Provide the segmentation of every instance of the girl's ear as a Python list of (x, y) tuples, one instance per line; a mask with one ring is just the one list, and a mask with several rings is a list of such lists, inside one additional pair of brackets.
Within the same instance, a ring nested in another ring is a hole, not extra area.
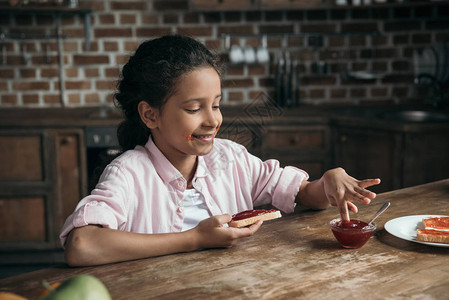
[(141, 119), (144, 124), (150, 129), (156, 128), (157, 126), (158, 109), (151, 107), (148, 103), (144, 101), (140, 101), (138, 105), (138, 111)]

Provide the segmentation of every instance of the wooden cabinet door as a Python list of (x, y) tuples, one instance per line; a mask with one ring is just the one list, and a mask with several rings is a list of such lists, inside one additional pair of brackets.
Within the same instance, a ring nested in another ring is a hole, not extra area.
[(16, 135), (6, 134), (5, 133), (0, 135), (0, 180), (5, 181), (39, 181), (43, 180), (43, 173), (42, 150), (43, 138), (40, 133), (32, 133), (28, 132), (21, 132)]
[(304, 170), (309, 174), (311, 181), (320, 177), (330, 165), (331, 156), (329, 152), (330, 135), (328, 126), (322, 125), (289, 125), (285, 126), (272, 126), (267, 128), (267, 132), (264, 137), (262, 148), (262, 159), (275, 159), (279, 160), (282, 166), (294, 166)]
[(233, 141), (242, 145), (253, 155), (260, 156), (260, 146), (262, 142), (263, 137), (262, 128), (256, 124), (249, 123), (242, 119), (237, 118), (233, 119), (234, 120), (223, 122), (216, 137), (226, 139)]
[(25, 247), (32, 245), (45, 245), (49, 243), (48, 235), (51, 230), (52, 226), (46, 216), (50, 205), (51, 194), (47, 189), (50, 173), (45, 160), (45, 148), (49, 141), (48, 136), (43, 131), (25, 130), (0, 130), (0, 245), (9, 248), (15, 244)]
[(369, 189), (378, 193), (392, 190), (401, 187), (401, 160), (401, 134), (388, 131), (376, 130), (364, 128), (337, 127), (335, 133), (335, 167), (342, 167), (352, 176), (358, 179), (379, 178), (383, 181), (379, 185)]
[(80, 199), (86, 192), (86, 179), (84, 145), (84, 136), (82, 130), (58, 130), (46, 129), (38, 130), (11, 129), (7, 130), (0, 130), (0, 164), (0, 250), (10, 249), (49, 249), (60, 248), (58, 236), (62, 225), (67, 216), (71, 213)]
[(78, 203), (87, 193), (87, 172), (84, 136), (83, 130), (71, 129), (69, 130), (57, 130), (53, 132), (55, 151), (55, 156), (52, 162), (53, 167), (55, 171), (55, 175), (54, 182), (56, 187), (55, 194), (56, 201), (55, 206), (56, 212), (54, 219), (56, 230), (55, 234), (58, 235), (60, 230), (66, 219), (73, 211)]
[(8, 243), (20, 243), (24, 242), (39, 243), (46, 243), (46, 234), (47, 228), (45, 216), (46, 198), (42, 196), (35, 196), (31, 197), (23, 196), (18, 197), (8, 196), (0, 196), (0, 241)]
[(441, 129), (411, 133), (407, 133), (405, 136), (405, 146), (403, 174), (403, 183), (404, 187), (407, 187), (439, 180), (449, 178), (449, 129), (441, 127)]

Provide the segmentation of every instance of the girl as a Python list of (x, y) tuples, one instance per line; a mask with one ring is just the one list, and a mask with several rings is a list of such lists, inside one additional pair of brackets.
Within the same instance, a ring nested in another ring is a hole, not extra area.
[(376, 195), (364, 188), (380, 183), (379, 178), (360, 181), (349, 176), (340, 168), (328, 171), (318, 181), (308, 182), (308, 173), (293, 167), (281, 168), (276, 160), (262, 161), (248, 153), (244, 147), (230, 141), (215, 138), (222, 121), (220, 110), (222, 69), (217, 59), (202, 44), (191, 38), (180, 36), (166, 36), (142, 43), (123, 68), (116, 99), (125, 116), (125, 120), (118, 128), (118, 138), (124, 152), (106, 167), (96, 187), (91, 194), (80, 201), (73, 214), (67, 218), (60, 237), (65, 250), (67, 264), (75, 266), (95, 265), (215, 247), (230, 247), (242, 238), (250, 236), (258, 230), (262, 221), (245, 228), (232, 228), (227, 226), (232, 214), (261, 205), (270, 204), (287, 213), (293, 212), (296, 203), (315, 209), (323, 209), (331, 205), (337, 206), (343, 219), (349, 220), (348, 208), (357, 213), (357, 208), (352, 202), (368, 204)]

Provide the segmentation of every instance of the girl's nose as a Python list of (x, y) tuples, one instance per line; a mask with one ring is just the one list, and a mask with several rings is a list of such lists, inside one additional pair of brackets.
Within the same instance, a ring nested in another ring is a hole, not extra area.
[(205, 127), (206, 126), (215, 128), (219, 126), (221, 122), (222, 118), (221, 112), (219, 110), (215, 110), (209, 109), (211, 110), (207, 110), (205, 118), (203, 123)]

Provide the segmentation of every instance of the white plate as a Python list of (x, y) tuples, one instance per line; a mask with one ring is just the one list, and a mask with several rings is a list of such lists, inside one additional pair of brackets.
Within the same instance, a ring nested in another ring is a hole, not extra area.
[(442, 215), (413, 215), (411, 216), (406, 216), (393, 219), (388, 221), (384, 226), (387, 232), (399, 238), (410, 241), (423, 244), (441, 247), (449, 247), (449, 244), (439, 243), (423, 242), (416, 240), (416, 230), (420, 228), (424, 228), (422, 221), (423, 218), (432, 217), (442, 217)]

